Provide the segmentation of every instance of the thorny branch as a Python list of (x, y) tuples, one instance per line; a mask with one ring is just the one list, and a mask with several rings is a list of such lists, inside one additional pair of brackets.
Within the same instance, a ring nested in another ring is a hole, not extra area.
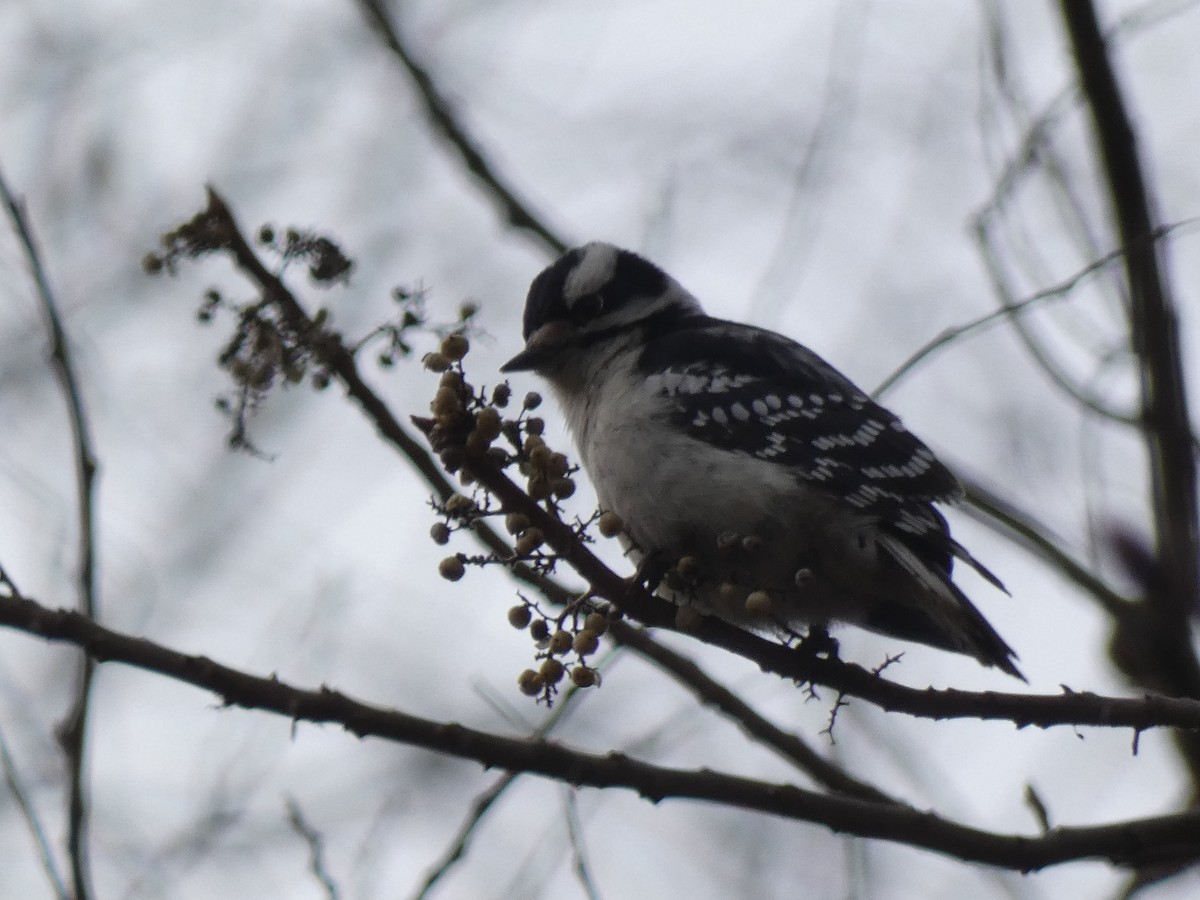
[[(273, 677), (258, 677), (222, 665), (206, 657), (186, 655), (153, 642), (111, 630), (74, 611), (48, 609), (11, 591), (12, 596), (0, 596), (0, 624), (83, 648), (98, 662), (117, 661), (214, 692), (227, 705), (272, 712), (297, 721), (338, 724), (357, 737), (377, 737), (508, 770), (538, 774), (578, 787), (627, 788), (652, 801), (691, 799), (823, 825), (837, 832), (894, 841), (963, 859), (1026, 872), (1078, 859), (1101, 858), (1123, 867), (1200, 858), (1200, 812), (1189, 812), (1088, 827), (1061, 827), (1037, 836), (999, 834), (977, 829), (899, 803), (878, 803), (852, 797), (823, 795), (788, 784), (770, 783), (710, 770), (682, 770), (648, 764), (618, 753), (589, 754), (547, 741), (510, 738), (451, 723), (433, 721), (360, 702), (332, 689), (305, 690)], [(1200, 703), (1190, 704), (1193, 722), (1200, 722)]]
[[(0, 173), (0, 196), (12, 226), (19, 239), (35, 282), (49, 336), (51, 363), (65, 398), (73, 443), (77, 496), (79, 610), (90, 619), (97, 615), (96, 528), (94, 506), (97, 463), (80, 388), (63, 324), (32, 230), (26, 218), (23, 207)], [(92, 658), (85, 653), (81, 658), (72, 705), (58, 728), (58, 739), (67, 761), (68, 780), (68, 832), (67, 841), (75, 900), (87, 900), (92, 894), (87, 840), (89, 812), (86, 764), (87, 734), (94, 666)]]

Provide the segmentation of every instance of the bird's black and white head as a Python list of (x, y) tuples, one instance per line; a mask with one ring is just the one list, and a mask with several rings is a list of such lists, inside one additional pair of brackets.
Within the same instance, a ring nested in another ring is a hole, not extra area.
[(593, 242), (570, 250), (534, 278), (527, 297), (523, 325), (525, 348), (502, 367), (502, 371), (535, 371), (552, 379), (566, 373), (587, 357), (595, 359), (595, 351), (632, 345), (641, 337), (645, 328), (680, 317), (703, 314), (697, 300), (660, 268), (634, 253), (603, 242)]

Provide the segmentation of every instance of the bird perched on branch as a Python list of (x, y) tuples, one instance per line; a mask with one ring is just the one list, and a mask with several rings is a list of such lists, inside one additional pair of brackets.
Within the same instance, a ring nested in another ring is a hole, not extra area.
[(657, 571), (660, 592), (682, 606), (757, 630), (791, 633), (794, 626), (841, 622), (963, 654), (1020, 678), (1015, 654), (950, 578), (957, 558), (1002, 591), (1002, 583), (953, 539), (936, 503), (957, 500), (963, 492), (956, 479), (902, 423), (811, 350), (773, 331), (707, 316), (695, 297), (657, 266), (632, 252), (596, 241), (571, 250), (539, 274), (531, 285), (524, 313), (525, 348), (503, 367), (504, 372), (532, 370), (547, 379), (565, 415), (602, 507), (620, 517), (626, 549), (642, 571)]

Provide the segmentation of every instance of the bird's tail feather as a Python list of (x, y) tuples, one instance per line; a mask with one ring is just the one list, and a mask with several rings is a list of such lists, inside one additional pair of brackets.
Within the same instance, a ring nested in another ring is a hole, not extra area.
[[(897, 598), (880, 604), (870, 611), (863, 624), (871, 629), (971, 656), (983, 664), (995, 667), (1022, 680), (1026, 680), (1015, 664), (1017, 656), (945, 572), (927, 563), (897, 536), (882, 533), (879, 539), (880, 546), (916, 584), (917, 592), (902, 592), (908, 599)], [(954, 541), (952, 551), (1003, 591), (1003, 586), (994, 575), (971, 557), (963, 547)]]

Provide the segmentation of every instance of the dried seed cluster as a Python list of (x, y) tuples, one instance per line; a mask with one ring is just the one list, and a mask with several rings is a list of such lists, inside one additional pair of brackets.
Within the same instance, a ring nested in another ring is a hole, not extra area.
[(524, 694), (551, 702), (565, 677), (578, 689), (600, 684), (600, 674), (589, 658), (599, 650), (601, 638), (608, 629), (612, 612), (596, 609), (586, 597), (556, 617), (546, 618), (529, 600), (509, 609), (508, 618), (512, 627), (528, 631), (538, 647), (538, 667), (523, 670), (518, 677), (518, 686)]
[[(471, 471), (471, 460), (483, 457), (496, 468), (515, 470), (523, 477), (527, 494), (561, 523), (560, 501), (574, 494), (577, 467), (545, 441), (545, 421), (535, 414), (544, 400), (537, 392), (529, 392), (517, 404), (507, 382), (481, 391), (468, 382), (462, 364), (471, 347), (468, 339), (458, 332), (446, 335), (437, 349), (423, 357), (424, 367), (440, 376), (430, 408), (431, 418), (420, 421), (444, 467), (474, 494), (456, 494), (432, 505), (442, 518), (431, 527), (430, 536), (440, 547), (448, 544), (456, 531), (470, 527), (487, 516), (502, 519), (503, 529), (513, 539), (512, 554), (469, 556), (460, 552), (442, 559), (438, 571), (446, 579), (457, 582), (471, 566), (520, 564), (547, 573), (553, 570), (558, 558), (542, 528), (532, 523), (528, 511), (504, 510), (477, 482)], [(566, 680), (578, 688), (599, 684), (600, 675), (592, 662), (613, 614), (586, 597), (557, 612), (546, 611), (525, 598), (506, 612), (511, 627), (528, 633), (535, 646), (536, 665), (520, 673), (517, 686), (525, 693), (550, 703)], [(591, 542), (588, 528), (594, 523), (605, 537), (618, 535), (624, 526), (614, 513), (606, 513), (567, 525), (579, 540)]]

